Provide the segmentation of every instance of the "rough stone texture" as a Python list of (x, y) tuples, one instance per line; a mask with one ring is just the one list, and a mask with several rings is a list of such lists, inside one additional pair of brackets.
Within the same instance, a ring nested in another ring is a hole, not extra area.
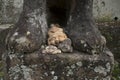
[[(6, 59), (6, 74), (8, 74), (4, 77), (7, 78), (4, 80), (111, 80), (111, 73), (113, 66), (113, 56), (110, 56), (106, 54), (96, 55), (84, 55), (84, 53), (74, 53), (68, 54), (66, 53), (54, 55), (42, 54), (38, 51), (30, 54), (20, 54), (22, 53), (15, 54), (9, 53), (9, 54)], [(109, 51), (108, 52), (109, 54)]]
[(20, 14), (22, 10), (23, 4), (23, 0), (0, 0), (0, 23), (16, 23), (18, 20)]
[(55, 46), (51, 45), (48, 46), (44, 46), (46, 47), (42, 48), (42, 53), (47, 54), (58, 54), (63, 52)]
[(111, 50), (114, 55), (116, 61), (117, 60), (120, 64), (120, 22), (115, 22), (117, 21), (113, 22), (110, 22), (98, 23), (99, 28), (103, 35), (106, 37), (107, 43), (108, 48)]
[(62, 50), (61, 51), (65, 53), (69, 52), (73, 52), (72, 43), (70, 39), (68, 38), (62, 42), (58, 44), (58, 48)]
[[(5, 44), (5, 40), (7, 35), (9, 31), (12, 26), (12, 24), (3, 24), (5, 25), (0, 25), (0, 61), (2, 58), (1, 59), (3, 52), (4, 54), (6, 49)], [(10, 26), (11, 26), (11, 27), (10, 28)]]
[(118, 7), (120, 7), (119, 3), (120, 5), (120, 0), (94, 0), (94, 6), (93, 13), (95, 18), (100, 21), (109, 21), (114, 20), (114, 19), (116, 16), (119, 20), (120, 16), (120, 8)]
[(106, 40), (105, 40), (96, 26), (94, 21), (92, 12), (93, 8), (93, 0), (76, 0), (75, 3), (76, 5), (74, 9), (72, 9), (74, 10), (70, 12), (70, 16), (68, 20), (67, 27), (65, 27), (69, 38), (71, 39), (72, 43), (74, 49), (80, 51), (90, 54), (98, 54), (102, 53), (102, 52), (104, 49), (106, 44)]
[[(120, 11), (119, 7), (120, 1), (118, 0), (94, 0), (94, 10), (93, 8), (94, 17), (101, 21), (102, 20), (108, 20), (106, 21), (113, 20), (115, 16), (116, 17), (120, 18)], [(22, 10), (23, 4), (23, 0), (0, 0), (0, 23), (16, 23), (18, 20), (20, 14)]]
[[(113, 67), (114, 61), (113, 55), (112, 54), (106, 47), (106, 42), (97, 28), (94, 22), (92, 14), (92, 6), (93, 0), (76, 0), (76, 7), (71, 11), (70, 12), (71, 8), (69, 8), (69, 15), (68, 24), (66, 23), (67, 27), (63, 29), (67, 30), (68, 31), (68, 35), (72, 41), (73, 46), (74, 50), (78, 50), (80, 52), (76, 52), (71, 54), (63, 53), (65, 54), (51, 55), (42, 54), (41, 52), (41, 48), (40, 48), (42, 44), (45, 44), (46, 38), (47, 29), (46, 18), (46, 0), (24, 0), (23, 12), (22, 13), (19, 20), (15, 26), (14, 28), (13, 28), (9, 31), (5, 41), (6, 41), (6, 47), (7, 45), (6, 51), (3, 57), (4, 66), (5, 70), (4, 69), (5, 75), (5, 80), (57, 80), (78, 80), (93, 79), (97, 79), (110, 80), (111, 78), (111, 72)], [(89, 53), (93, 55), (88, 55)], [(97, 55), (93, 53), (98, 53)]]
[[(120, 56), (120, 40), (119, 42), (120, 38), (119, 36), (120, 32), (119, 34), (120, 30), (119, 24), (116, 24), (116, 21), (115, 23), (111, 25), (110, 23), (107, 23), (107, 25), (104, 23), (101, 25), (98, 24), (99, 28), (98, 26), (99, 29), (106, 38), (108, 48), (112, 51), (116, 60), (120, 62), (120, 58), (119, 60)], [(4, 41), (4, 38), (5, 36), (1, 34), (5, 34), (6, 36), (5, 31), (2, 31), (10, 26), (8, 25), (10, 24), (5, 25), (7, 24), (3, 25), (0, 25), (0, 41), (3, 41), (2, 42), (0, 42), (0, 45), (2, 49), (0, 51), (4, 50), (3, 49), (2, 47), (4, 46), (3, 39)], [(0, 52), (0, 53), (1, 54), (3, 52)]]
[(47, 31), (46, 9), (46, 2), (43, 0), (34, 0), (36, 1), (30, 0), (32, 1), (28, 0), (24, 0), (23, 12), (21, 14), (19, 21), (16, 23), (14, 28), (12, 29), (11, 30), (8, 34), (6, 40), (7, 47), (11, 50), (15, 52), (33, 52), (41, 47), (41, 45), (45, 43)]

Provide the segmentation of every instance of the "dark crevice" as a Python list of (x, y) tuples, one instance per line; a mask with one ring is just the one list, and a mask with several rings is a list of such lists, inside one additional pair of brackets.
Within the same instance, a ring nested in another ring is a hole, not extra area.
[(68, 1), (67, 3), (66, 0), (62, 1), (64, 0), (59, 1), (61, 0), (57, 1), (59, 0), (51, 0), (53, 1), (53, 3), (49, 1), (52, 1), (50, 0), (48, 0), (47, 3), (47, 17), (48, 25), (53, 24), (51, 23), (56, 23), (62, 26), (66, 26), (67, 25), (67, 21), (69, 17), (69, 12), (70, 10)]
[(119, 18), (118, 17), (114, 17), (114, 20), (117, 21), (118, 21)]

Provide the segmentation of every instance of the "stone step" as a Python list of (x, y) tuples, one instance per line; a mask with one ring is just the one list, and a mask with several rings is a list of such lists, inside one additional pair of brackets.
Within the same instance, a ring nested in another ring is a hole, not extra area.
[[(96, 55), (88, 55), (84, 53), (79, 52), (77, 53), (65, 53), (52, 55), (48, 54), (43, 54), (38, 51), (33, 53), (20, 55), (12, 54), (9, 55), (6, 61), (11, 63), (7, 63), (7, 65), (9, 65), (9, 72), (5, 74), (8, 74), (9, 79), (5, 79), (8, 80), (13, 80), (16, 78), (16, 80), (22, 80), (24, 77), (24, 80), (60, 80), (111, 80), (113, 65), (113, 58), (106, 54)], [(19, 77), (16, 77), (17, 75)], [(24, 56), (24, 60), (23, 58)], [(109, 54), (109, 51), (108, 52)], [(12, 74), (14, 75), (11, 75)]]

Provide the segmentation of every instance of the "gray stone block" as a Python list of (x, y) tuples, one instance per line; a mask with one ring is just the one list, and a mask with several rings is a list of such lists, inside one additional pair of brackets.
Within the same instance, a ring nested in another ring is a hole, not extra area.
[[(9, 55), (6, 60), (7, 66), (6, 65), (7, 70), (5, 78), (7, 79), (5, 80), (111, 80), (111, 73), (113, 66), (113, 56), (109, 56), (108, 54), (94, 55), (84, 55), (84, 53), (66, 53), (53, 55), (47, 54), (41, 54), (40, 51), (29, 54), (9, 54)], [(109, 50), (108, 53), (110, 53)]]

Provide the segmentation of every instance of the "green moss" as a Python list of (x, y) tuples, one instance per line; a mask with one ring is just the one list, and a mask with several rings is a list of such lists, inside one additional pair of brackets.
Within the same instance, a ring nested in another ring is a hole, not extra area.
[(4, 72), (0, 72), (0, 77), (3, 77), (4, 76)]
[(113, 72), (113, 80), (120, 80), (120, 64), (115, 64)]
[(107, 40), (112, 41), (113, 41), (113, 39), (112, 34), (111, 34), (108, 32), (104, 32), (104, 36), (105, 35)]
[(105, 16), (101, 16), (96, 19), (97, 22), (108, 22), (112, 21), (111, 16), (112, 15), (103, 15)]

